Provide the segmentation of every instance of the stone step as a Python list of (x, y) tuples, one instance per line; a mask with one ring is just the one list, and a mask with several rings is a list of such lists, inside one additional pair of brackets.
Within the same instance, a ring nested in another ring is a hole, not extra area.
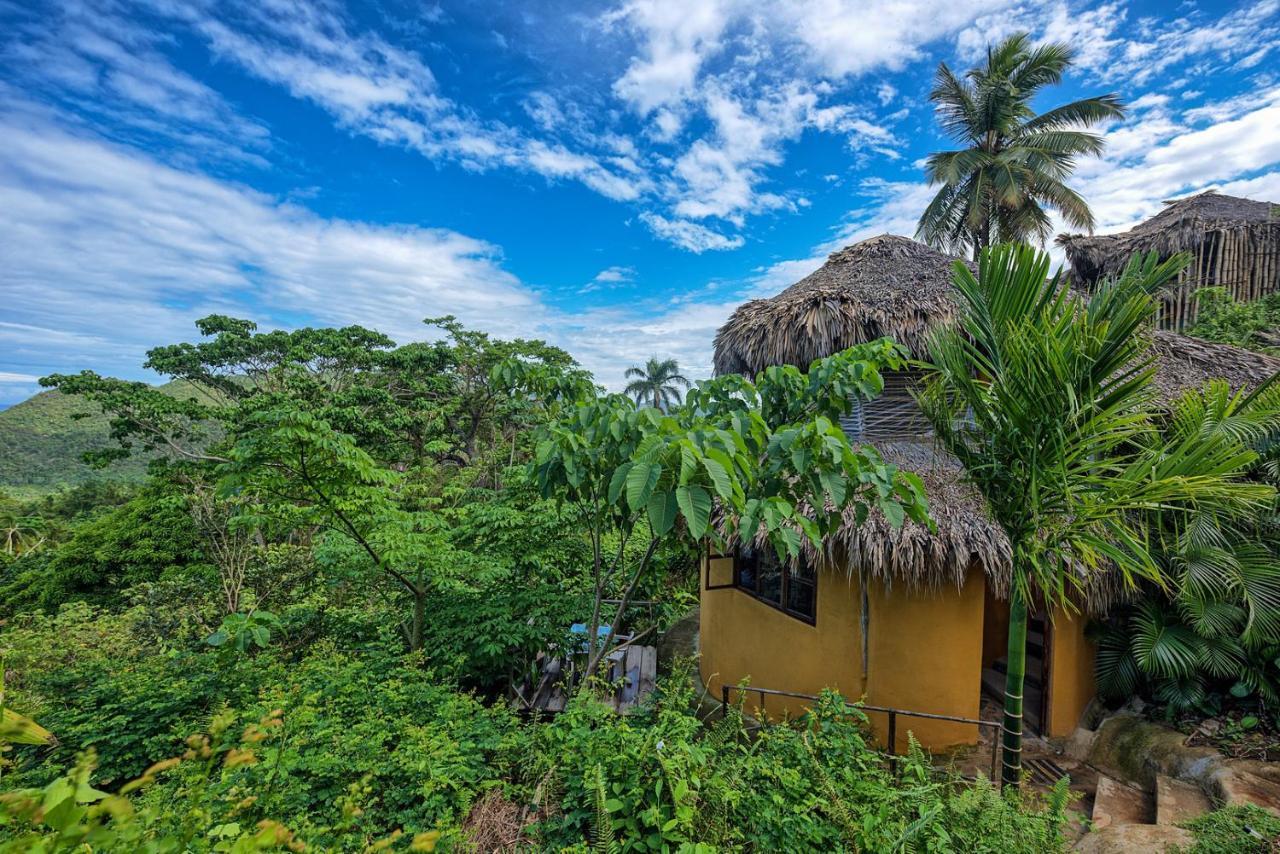
[[(1028, 682), (1024, 686), (1024, 699), (1023, 703), (1024, 721), (1029, 730), (1023, 730), (1030, 732), (1039, 732), (1040, 728), (1039, 715), (1041, 700), (1041, 692), (1037, 686)], [(1003, 705), (1006, 678), (1005, 674), (993, 668), (985, 668), (982, 672), (982, 690)]]
[(1175, 825), (1198, 817), (1212, 810), (1212, 803), (1206, 794), (1196, 785), (1164, 775), (1158, 775), (1156, 782), (1156, 823), (1160, 825)]
[(1115, 825), (1126, 824), (1152, 824), (1155, 819), (1155, 799), (1151, 794), (1137, 788), (1129, 786), (1104, 775), (1099, 775), (1091, 818), (1095, 829), (1101, 829)]
[(1220, 795), (1227, 806), (1239, 804), (1253, 804), (1268, 810), (1274, 814), (1280, 815), (1280, 783), (1266, 779), (1238, 768), (1225, 767), (1214, 775)]
[(1137, 854), (1141, 852), (1164, 852), (1174, 850), (1189, 850), (1194, 843), (1194, 838), (1191, 832), (1180, 827), (1145, 824), (1121, 824), (1085, 834), (1072, 849), (1080, 854)]
[(1044, 644), (1044, 635), (1041, 631), (1033, 630), (1028, 630), (1026, 642), (1028, 656), (1033, 652), (1039, 653), (1043, 652)]

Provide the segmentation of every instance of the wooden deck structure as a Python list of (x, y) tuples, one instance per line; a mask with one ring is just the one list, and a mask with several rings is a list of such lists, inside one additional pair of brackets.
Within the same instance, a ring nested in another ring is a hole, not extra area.
[[(656, 686), (657, 663), (657, 648), (653, 646), (630, 644), (618, 649), (608, 657), (607, 681), (613, 688), (603, 700), (617, 712), (625, 713), (652, 692)], [(580, 681), (582, 661), (575, 660), (580, 656), (562, 656), (548, 655), (541, 658), (542, 668), (536, 686), (530, 685), (516, 689), (513, 703), (521, 710), (555, 713), (563, 711), (574, 686)], [(532, 689), (530, 694), (521, 689), (526, 687)]]
[[(609, 694), (602, 699), (617, 712), (624, 713), (641, 701), (654, 690), (656, 683), (658, 651), (656, 646), (642, 645), (638, 642), (656, 629), (655, 603), (647, 599), (628, 602), (628, 608), (614, 641), (617, 645), (601, 669), (604, 682), (611, 686)], [(518, 711), (556, 713), (563, 711), (569, 697), (582, 680), (590, 646), (583, 623), (572, 628), (582, 640), (579, 646), (569, 649), (555, 647), (539, 654), (533, 664), (532, 674), (521, 683), (512, 682), (511, 703)], [(602, 600), (605, 606), (618, 606), (619, 600)], [(608, 626), (600, 626), (600, 637), (607, 637)]]

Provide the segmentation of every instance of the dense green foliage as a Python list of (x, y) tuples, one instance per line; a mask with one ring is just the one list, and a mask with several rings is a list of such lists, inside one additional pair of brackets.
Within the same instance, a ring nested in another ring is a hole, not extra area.
[[(694, 598), (696, 549), (752, 534), (787, 557), (821, 541), (847, 510), (929, 523), (920, 479), (886, 464), (871, 446), (852, 447), (837, 424), (853, 393), (872, 397), (882, 389), (880, 370), (905, 362), (897, 345), (879, 340), (811, 364), (702, 383), (664, 411), (601, 391), (561, 352), (537, 342), (500, 342), (439, 319), (440, 341), (403, 346), (363, 328), (263, 332), (233, 317), (202, 320), (203, 341), (153, 349), (147, 366), (200, 392), (183, 397), (88, 373), (47, 380), (107, 410), (117, 447), (97, 449), (101, 461), (166, 450), (143, 484), (129, 489), (93, 481), (32, 502), (0, 501), (15, 547), (0, 565), (0, 644), (7, 725), (0, 732), (0, 851), (490, 850), (714, 851), (718, 850), (1048, 852), (1064, 850), (1066, 783), (1045, 797), (963, 780), (935, 766), (918, 748), (894, 761), (870, 747), (866, 718), (832, 693), (799, 720), (759, 729), (738, 710), (703, 720), (686, 665), (676, 665), (641, 705), (622, 716), (600, 701), (598, 681), (565, 682), (568, 709), (551, 719), (517, 713), (518, 690), (572, 643), (571, 624), (612, 627), (581, 657), (601, 661), (622, 629), (647, 632), (678, 619)], [(46, 744), (30, 720), (54, 734)]]
[[(0, 615), (32, 607), (54, 610), (61, 604), (72, 601), (118, 602), (123, 589), (145, 582), (157, 581), (174, 572), (211, 573), (182, 494), (173, 485), (157, 479), (139, 491), (137, 495), (119, 506), (106, 508), (75, 525), (55, 547), (32, 550), (0, 571)], [(56, 499), (46, 500), (43, 515), (38, 507), (32, 510), (41, 520), (57, 520)]]
[[(1115, 610), (1099, 635), (1098, 686), (1103, 697), (1117, 701), (1143, 693), (1173, 713), (1217, 714), (1226, 703), (1275, 709), (1280, 702), (1280, 534), (1274, 504), (1246, 514), (1218, 514), (1207, 508), (1193, 513), (1161, 513), (1150, 518), (1154, 554), (1160, 565), (1164, 587), (1147, 584), (1137, 604)], [(1225, 436), (1245, 447), (1261, 447), (1272, 440), (1280, 427), (1280, 386), (1270, 385), (1251, 395), (1234, 394), (1220, 381), (1199, 394), (1189, 394), (1176, 402), (1161, 433), (1168, 444)], [(1275, 484), (1266, 466), (1254, 466), (1252, 481)]]
[(1249, 301), (1236, 301), (1224, 287), (1202, 288), (1196, 295), (1198, 305), (1196, 322), (1188, 330), (1188, 334), (1214, 342), (1224, 343), (1272, 354), (1280, 352), (1280, 294), (1269, 294), (1258, 299)]
[[(626, 396), (603, 394), (576, 376), (515, 360), (500, 367), (499, 373), (549, 409), (547, 421), (536, 433), (536, 452), (531, 468), (543, 495), (561, 502), (576, 525), (587, 534), (592, 549), (593, 601), (586, 634), (596, 638), (598, 627), (607, 626), (604, 643), (590, 652), (585, 671), (590, 675), (611, 651), (618, 625), (637, 586), (644, 581), (663, 543), (674, 539), (721, 548), (736, 538), (764, 537), (785, 559), (797, 558), (804, 540), (821, 549), (824, 536), (841, 526), (848, 507), (863, 519), (873, 507), (898, 525), (906, 518), (927, 522), (923, 486), (918, 476), (885, 463), (873, 447), (853, 447), (838, 423), (854, 395), (873, 396), (884, 388), (878, 368), (902, 365), (902, 349), (885, 338), (813, 362), (806, 374), (791, 366), (770, 367), (752, 381), (734, 374), (704, 382), (669, 414), (652, 407), (640, 409)], [(623, 590), (611, 617), (601, 608), (613, 584)], [(719, 507), (722, 519), (715, 525), (714, 508)]]

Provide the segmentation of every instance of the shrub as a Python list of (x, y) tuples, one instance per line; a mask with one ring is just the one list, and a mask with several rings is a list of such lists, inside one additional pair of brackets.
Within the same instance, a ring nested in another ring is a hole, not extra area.
[(1185, 826), (1192, 831), (1196, 842), (1187, 854), (1264, 854), (1275, 851), (1280, 845), (1280, 818), (1261, 808), (1253, 805), (1237, 805), (1215, 811), (1188, 822)]

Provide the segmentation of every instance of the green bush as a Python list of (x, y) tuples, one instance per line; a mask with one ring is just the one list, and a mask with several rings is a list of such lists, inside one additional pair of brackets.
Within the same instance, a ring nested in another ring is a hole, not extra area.
[(213, 572), (203, 557), (201, 543), (183, 497), (171, 486), (155, 481), (128, 502), (84, 520), (65, 541), (52, 548), (40, 550), (11, 564), (0, 576), (0, 616), (34, 608), (51, 611), (70, 601), (89, 601), (104, 604), (118, 604), (123, 590), (136, 584), (154, 581), (180, 571), (201, 574), (212, 580)]
[(1230, 344), (1273, 354), (1280, 344), (1276, 336), (1280, 325), (1280, 294), (1270, 294), (1256, 300), (1243, 302), (1235, 300), (1224, 287), (1212, 287), (1199, 289), (1195, 294), (1198, 304), (1197, 322), (1188, 329), (1188, 334), (1214, 342)]
[(817, 707), (790, 726), (766, 727), (756, 738), (747, 738), (739, 712), (707, 729), (689, 709), (690, 692), (679, 677), (665, 680), (648, 710), (622, 719), (588, 697), (577, 698), (565, 713), (538, 730), (522, 768), (529, 797), (553, 798), (557, 809), (536, 828), (543, 847), (556, 851), (591, 839), (629, 851), (752, 849), (766, 851), (886, 851), (1045, 852), (1062, 850), (1067, 790), (1064, 782), (1045, 800), (1031, 794), (1000, 793), (984, 780), (973, 787), (933, 768), (918, 747), (902, 760), (895, 776), (865, 740), (866, 718), (836, 694), (826, 693)]

